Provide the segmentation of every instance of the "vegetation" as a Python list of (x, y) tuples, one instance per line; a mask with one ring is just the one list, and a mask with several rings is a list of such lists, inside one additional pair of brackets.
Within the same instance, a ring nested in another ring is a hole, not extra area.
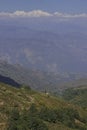
[(55, 110), (51, 109), (49, 109), (43, 106), (43, 107), (38, 110), (35, 105), (36, 104), (32, 104), (29, 110), (23, 111), (21, 115), (17, 108), (15, 108), (11, 111), (10, 116), (8, 119), (8, 123), (7, 130), (47, 130), (49, 129), (47, 125), (48, 121), (50, 123), (58, 124), (56, 123), (60, 122), (66, 126), (74, 129), (75, 128), (79, 128), (79, 130), (85, 129), (85, 127), (78, 126), (75, 122), (75, 120), (77, 120), (82, 121), (77, 111), (73, 109), (69, 108), (64, 108)]
[(0, 86), (0, 130), (5, 130), (3, 129), (10, 130), (54, 130), (87, 130), (87, 110), (69, 103), (59, 98), (55, 97), (54, 97), (49, 94), (49, 97), (46, 93), (42, 93), (34, 91), (26, 86), (24, 86), (20, 88), (15, 88), (11, 86), (1, 83)]
[(63, 98), (67, 100), (67, 101), (71, 101), (70, 102), (78, 105), (84, 107), (82, 108), (87, 108), (87, 86), (86, 85), (84, 86), (79, 86), (76, 88), (74, 88), (66, 89), (63, 94)]

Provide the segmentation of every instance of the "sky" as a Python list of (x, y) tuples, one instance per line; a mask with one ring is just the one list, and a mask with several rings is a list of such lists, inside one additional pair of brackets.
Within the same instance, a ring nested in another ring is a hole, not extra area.
[(52, 13), (55, 12), (70, 13), (87, 13), (87, 0), (0, 0), (0, 12), (13, 12), (17, 10), (25, 11), (40, 10), (41, 10)]

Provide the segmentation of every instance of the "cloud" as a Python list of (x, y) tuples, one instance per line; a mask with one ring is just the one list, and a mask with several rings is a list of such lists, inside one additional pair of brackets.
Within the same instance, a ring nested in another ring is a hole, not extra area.
[(25, 48), (23, 51), (26, 58), (31, 64), (35, 64), (36, 60), (35, 62), (35, 55), (33, 51), (29, 49)]
[(23, 11), (16, 11), (11, 13), (7, 12), (0, 12), (0, 18), (1, 16), (4, 17), (52, 17), (65, 18), (87, 18), (87, 14), (85, 13), (75, 14), (71, 14), (58, 12), (50, 13), (45, 11), (39, 10), (35, 10), (31, 11), (27, 11), (29, 12)]
[(6, 61), (10, 63), (11, 63), (11, 59), (10, 55), (6, 53), (7, 54), (2, 55), (4, 54), (0, 54), (0, 61)]
[(51, 16), (51, 14), (50, 13), (39, 10), (35, 10), (33, 11), (28, 12), (22, 11), (18, 11), (14, 12), (14, 15), (19, 16), (34, 17), (47, 16)]
[(86, 13), (76, 14), (70, 14), (64, 13), (56, 12), (55, 11), (54, 16), (58, 17), (67, 18), (83, 18), (81, 17), (86, 18), (87, 16), (87, 14)]
[(23, 11), (16, 11), (12, 13), (6, 12), (0, 12), (0, 16), (4, 16), (15, 17), (46, 17), (51, 16), (53, 15), (49, 13), (41, 10), (34, 10), (32, 11), (27, 12)]
[(33, 64), (33, 65), (40, 62), (40, 64), (43, 60), (43, 58), (35, 53), (34, 51), (27, 48), (26, 47), (23, 51), (24, 54), (29, 63)]
[(53, 72), (58, 72), (58, 67), (56, 63), (51, 63), (53, 64), (47, 64), (47, 67), (48, 71)]

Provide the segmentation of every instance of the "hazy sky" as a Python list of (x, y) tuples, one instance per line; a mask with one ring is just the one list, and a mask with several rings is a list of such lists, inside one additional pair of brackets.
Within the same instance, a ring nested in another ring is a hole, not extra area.
[(11, 12), (18, 10), (22, 10), (26, 11), (37, 10), (37, 9), (50, 12), (54, 12), (57, 11), (65, 13), (87, 13), (87, 0), (0, 0), (0, 12), (4, 11), (3, 12), (7, 11), (8, 13), (8, 11)]

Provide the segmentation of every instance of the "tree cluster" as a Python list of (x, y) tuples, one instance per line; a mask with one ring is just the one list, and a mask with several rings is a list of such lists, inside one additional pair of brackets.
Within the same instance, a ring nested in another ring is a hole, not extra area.
[[(77, 120), (81, 120), (80, 119), (78, 112), (72, 108), (62, 108), (54, 110), (55, 109), (50, 109), (44, 106), (38, 109), (37, 108), (35, 105), (36, 104), (32, 104), (30, 108), (28, 109), (30, 110), (24, 110), (24, 111), (20, 113), (18, 109), (16, 108), (15, 108), (11, 111), (10, 116), (8, 120), (8, 126), (7, 130), (48, 130), (47, 122), (52, 123), (56, 123), (60, 122), (65, 125), (71, 128), (78, 128), (78, 127), (75, 122), (76, 118)], [(80, 127), (79, 129), (80, 130)], [(82, 127), (81, 129), (82, 130)]]

